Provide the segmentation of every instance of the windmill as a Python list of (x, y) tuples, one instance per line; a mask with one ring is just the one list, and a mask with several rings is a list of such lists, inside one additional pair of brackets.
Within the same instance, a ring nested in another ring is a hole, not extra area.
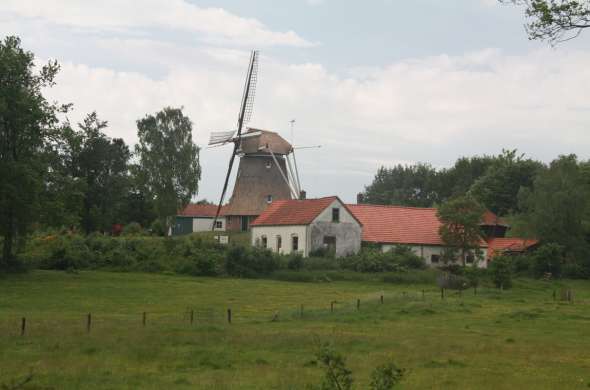
[(276, 132), (253, 128), (249, 128), (243, 131), (245, 124), (249, 122), (251, 118), (258, 75), (258, 51), (252, 51), (249, 64), (238, 118), (236, 131), (212, 132), (208, 146), (221, 146), (233, 143), (233, 151), (231, 155), (222, 191), (213, 224), (213, 230), (221, 212), (236, 155), (240, 157), (240, 161), (232, 195), (223, 213), (226, 218), (226, 230), (248, 230), (249, 223), (263, 211), (271, 203), (275, 200), (284, 199), (297, 199), (305, 195), (301, 188), (295, 164), (289, 157), (293, 154), (293, 146)]

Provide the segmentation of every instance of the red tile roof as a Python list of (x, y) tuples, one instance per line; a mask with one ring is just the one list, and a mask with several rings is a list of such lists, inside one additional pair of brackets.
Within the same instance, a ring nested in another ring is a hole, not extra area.
[(536, 239), (516, 238), (512, 238), (492, 238), (488, 239), (488, 257), (491, 257), (496, 254), (500, 254), (503, 252), (523, 252), (540, 242)]
[[(177, 216), (194, 217), (207, 217), (214, 218), (217, 211), (217, 205), (205, 204), (190, 204), (185, 207), (185, 209), (179, 212)], [(223, 215), (224, 210), (226, 206), (222, 206), (220, 215)]]
[(502, 219), (492, 212), (488, 210), (486, 210), (483, 216), (483, 219), (481, 225), (495, 225), (508, 226)]
[(444, 245), (438, 232), (441, 224), (437, 216), (437, 209), (433, 208), (420, 208), (397, 206), (358, 204), (356, 205), (347, 205), (354, 215), (362, 222), (363, 226), (362, 240), (368, 242), (380, 243), (411, 244)]
[(252, 222), (251, 226), (266, 226), (289, 225), (308, 225), (324, 210), (328, 207), (336, 200), (340, 201), (347, 210), (348, 208), (340, 200), (337, 196), (333, 196), (315, 199), (295, 200), (275, 200), (256, 220)]

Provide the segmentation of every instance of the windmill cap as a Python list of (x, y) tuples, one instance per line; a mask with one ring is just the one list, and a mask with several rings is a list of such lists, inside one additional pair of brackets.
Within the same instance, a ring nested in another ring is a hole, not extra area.
[[(244, 133), (240, 143), (241, 152), (245, 154), (257, 154), (272, 151), (273, 154), (286, 155), (293, 151), (292, 145), (277, 133), (272, 131), (253, 128), (248, 128), (248, 131)], [(255, 133), (260, 133), (256, 135), (248, 136), (248, 134), (253, 134)]]

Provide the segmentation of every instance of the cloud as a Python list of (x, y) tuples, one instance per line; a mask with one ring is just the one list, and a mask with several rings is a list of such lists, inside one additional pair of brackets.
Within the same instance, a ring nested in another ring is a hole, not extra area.
[(2, 12), (39, 21), (86, 30), (94, 29), (119, 33), (142, 28), (155, 28), (172, 31), (179, 30), (199, 34), (200, 39), (206, 42), (252, 46), (286, 46), (307, 47), (315, 45), (292, 31), (280, 32), (272, 31), (256, 19), (240, 17), (220, 8), (205, 8), (194, 5), (184, 0), (150, 0), (134, 1), (108, 0), (94, 1), (62, 0), (43, 1), (31, 0), (3, 0), (2, 5)]
[[(533, 51), (518, 56), (508, 55), (498, 50), (488, 49), (457, 56), (444, 55), (403, 60), (379, 67), (367, 67), (357, 73), (353, 68), (344, 75), (334, 73), (318, 63), (287, 63), (277, 58), (263, 56), (252, 126), (278, 130), (289, 140), (288, 121), (296, 117), (295, 145), (324, 145), (321, 149), (302, 150), (298, 156), (303, 183), (311, 196), (337, 193), (349, 201), (370, 182), (378, 167), (399, 162), (425, 161), (437, 166), (449, 166), (458, 156), (498, 152), (503, 148), (516, 148), (534, 157), (548, 160), (562, 153), (575, 152), (588, 159), (590, 110), (584, 86), (590, 84), (590, 52), (561, 50), (558, 56), (552, 49)], [(70, 116), (73, 121), (80, 120), (85, 113), (96, 109), (102, 118), (110, 121), (109, 135), (125, 138), (130, 144), (136, 141), (135, 120), (168, 105), (183, 106), (195, 125), (195, 140), (202, 145), (206, 144), (210, 131), (234, 128), (240, 101), (248, 51), (207, 47), (193, 48), (142, 39), (118, 40), (116, 46), (104, 38), (101, 48), (106, 56), (135, 57), (137, 61), (146, 61), (157, 51), (162, 62), (163, 76), (158, 78), (138, 72), (127, 72), (66, 61), (50, 96), (64, 102), (73, 101), (77, 108)], [(213, 200), (218, 194), (230, 152), (229, 148), (203, 149), (201, 159), (204, 173), (201, 185), (201, 195)]]

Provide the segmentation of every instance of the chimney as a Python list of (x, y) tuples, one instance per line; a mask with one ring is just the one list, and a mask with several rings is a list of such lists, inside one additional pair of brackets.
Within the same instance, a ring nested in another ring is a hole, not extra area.
[(305, 190), (301, 190), (300, 193), (299, 199), (302, 200), (306, 199), (306, 192)]
[(363, 193), (358, 193), (357, 196), (357, 204), (361, 204), (364, 203), (364, 197)]

